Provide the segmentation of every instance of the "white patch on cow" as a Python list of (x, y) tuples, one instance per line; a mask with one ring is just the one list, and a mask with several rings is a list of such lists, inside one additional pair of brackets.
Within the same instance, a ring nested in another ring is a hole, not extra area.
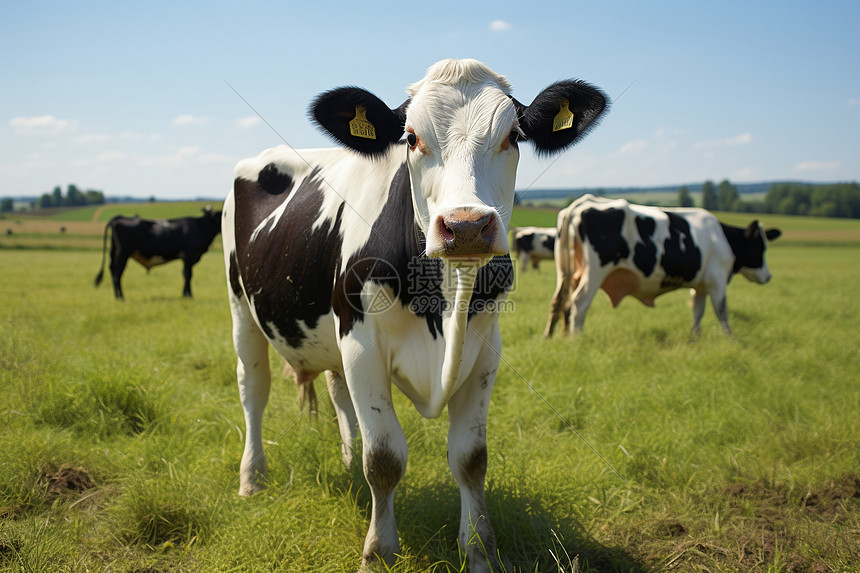
[(337, 150), (343, 155), (336, 159), (327, 157), (325, 161), (318, 161), (314, 155), (308, 158), (323, 167), (318, 175), (321, 179), (324, 197), (321, 213), (313, 223), (312, 230), (316, 230), (327, 222), (331, 223), (336, 219), (338, 211), (343, 207), (340, 229), (341, 237), (347, 236), (351, 239), (342, 245), (342, 261), (348, 261), (366, 245), (372, 232), (372, 226), (379, 216), (388, 198), (390, 187), (393, 179), (404, 159), (405, 150), (403, 146), (391, 146), (383, 156), (370, 162), (353, 152), (345, 150)]

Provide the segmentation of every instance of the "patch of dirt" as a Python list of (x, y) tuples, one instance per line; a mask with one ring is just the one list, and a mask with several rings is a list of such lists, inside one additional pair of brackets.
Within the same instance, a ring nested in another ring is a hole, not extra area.
[(729, 484), (707, 494), (703, 505), (714, 508), (709, 515), (686, 516), (682, 519), (665, 515), (649, 522), (638, 521), (628, 540), (632, 542), (631, 553), (646, 562), (659, 565), (656, 569), (674, 571), (714, 571), (718, 570), (749, 571), (778, 570), (782, 573), (822, 573), (839, 570), (843, 563), (860, 562), (860, 546), (856, 538), (856, 525), (860, 512), (860, 475), (849, 474), (805, 489), (762, 482)]
[(743, 501), (752, 502), (756, 507), (764, 512), (795, 506), (802, 508), (809, 516), (830, 519), (843, 506), (845, 501), (854, 498), (860, 498), (860, 475), (845, 475), (838, 479), (829, 481), (823, 485), (798, 492), (791, 492), (784, 486), (770, 486), (762, 484), (745, 484), (739, 483), (731, 484), (726, 488), (726, 492), (731, 497)]
[(60, 496), (67, 493), (80, 494), (90, 489), (95, 486), (95, 482), (91, 474), (81, 467), (65, 465), (55, 469), (51, 468), (47, 469), (43, 478), (47, 486), (48, 493), (55, 496)]

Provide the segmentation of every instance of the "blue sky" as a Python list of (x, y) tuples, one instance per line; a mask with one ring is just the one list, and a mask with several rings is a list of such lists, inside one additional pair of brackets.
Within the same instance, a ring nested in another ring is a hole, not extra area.
[[(70, 183), (115, 195), (167, 198), (224, 197), (232, 185), (232, 165), (284, 140), (296, 149), (331, 145), (306, 118), (308, 102), (319, 92), (342, 85), (364, 86), (395, 108), (405, 99), (405, 86), (421, 78), (429, 65), (447, 57), (480, 59), (510, 80), (515, 97), (526, 103), (551, 82), (576, 76), (602, 88), (614, 102), (602, 124), (577, 146), (554, 160), (536, 159), (523, 144), (517, 189), (657, 185), (728, 179), (738, 183), (777, 180), (860, 181), (860, 2), (732, 1), (728, 2), (634, 1), (361, 3), (350, 6), (341, 1), (263, 2), (45, 2), (36, 0), (7, 4), (0, 29), (0, 196), (37, 195)], [(242, 97), (278, 132), (262, 122)]]

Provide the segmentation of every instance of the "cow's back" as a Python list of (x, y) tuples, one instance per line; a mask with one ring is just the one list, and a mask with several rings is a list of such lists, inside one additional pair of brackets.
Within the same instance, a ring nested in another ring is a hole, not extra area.
[(574, 204), (573, 224), (576, 232), (576, 240), (582, 242), (587, 266), (597, 265), (601, 270), (598, 274), (602, 284), (616, 306), (624, 296), (631, 295), (651, 306), (656, 296), (683, 287), (702, 287), (709, 273), (728, 274), (732, 263), (732, 254), (716, 217), (701, 208), (669, 209), (631, 204), (622, 199), (612, 200), (588, 197)]

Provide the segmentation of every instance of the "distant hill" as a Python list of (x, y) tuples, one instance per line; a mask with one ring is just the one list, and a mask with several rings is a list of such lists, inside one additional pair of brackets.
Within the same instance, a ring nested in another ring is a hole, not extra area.
[[(578, 197), (584, 194), (589, 193), (596, 195), (615, 195), (677, 193), (682, 186), (686, 186), (691, 194), (702, 193), (703, 182), (698, 183), (692, 183), (647, 187), (611, 187), (589, 188), (551, 189), (539, 189), (517, 190), (517, 194), (525, 200), (554, 199), (563, 199), (573, 197)], [(757, 183), (731, 183), (737, 188), (739, 195), (766, 193), (774, 182), (761, 182)]]

